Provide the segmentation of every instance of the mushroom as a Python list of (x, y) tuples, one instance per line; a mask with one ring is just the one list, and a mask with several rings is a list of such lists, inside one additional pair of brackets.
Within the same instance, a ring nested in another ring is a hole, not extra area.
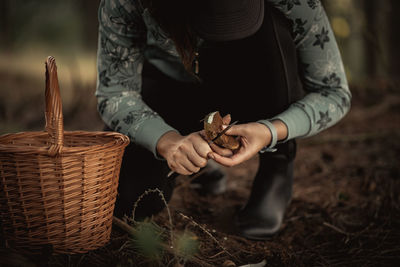
[[(210, 141), (217, 137), (220, 132), (223, 131), (223, 120), (219, 112), (215, 111), (205, 116), (204, 121), (204, 127), (206, 138), (209, 142)], [(229, 135), (223, 134), (215, 140), (214, 143), (225, 148), (226, 148), (233, 150), (239, 149), (240, 145), (240, 144), (236, 137)]]

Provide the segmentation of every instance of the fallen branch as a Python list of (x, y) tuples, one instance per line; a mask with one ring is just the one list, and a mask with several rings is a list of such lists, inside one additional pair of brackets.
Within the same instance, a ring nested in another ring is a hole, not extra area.
[(126, 223), (120, 219), (114, 216), (113, 217), (113, 224), (114, 224), (120, 228), (122, 230), (126, 232), (132, 236), (133, 236), (137, 233), (136, 229), (130, 226)]

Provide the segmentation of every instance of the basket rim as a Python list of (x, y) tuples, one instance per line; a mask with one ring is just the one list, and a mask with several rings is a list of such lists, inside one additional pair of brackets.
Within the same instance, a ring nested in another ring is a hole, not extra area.
[[(121, 133), (116, 132), (96, 131), (81, 131), (64, 131), (65, 136), (83, 135), (92, 136), (94, 139), (97, 135), (98, 137), (111, 139), (110, 140), (102, 143), (89, 145), (85, 146), (75, 146), (73, 147), (63, 146), (62, 153), (60, 154), (81, 153), (86, 153), (92, 151), (92, 150), (98, 152), (107, 148), (116, 148), (121, 146), (126, 147), (130, 142), (129, 137)], [(49, 147), (43, 146), (33, 146), (16, 144), (4, 143), (5, 140), (16, 139), (22, 139), (27, 137), (32, 138), (48, 135), (47, 131), (31, 131), (27, 132), (9, 133), (0, 135), (0, 153), (10, 153), (33, 154), (48, 154)]]

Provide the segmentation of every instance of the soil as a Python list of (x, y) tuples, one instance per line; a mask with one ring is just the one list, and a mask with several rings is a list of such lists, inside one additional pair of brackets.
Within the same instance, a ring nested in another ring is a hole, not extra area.
[[(364, 90), (353, 90), (353, 102), (351, 112), (337, 125), (311, 138), (298, 140), (298, 150), (295, 162), (295, 175), (292, 201), (286, 212), (284, 222), (279, 233), (265, 241), (251, 241), (236, 235), (233, 229), (233, 217), (237, 209), (246, 202), (258, 164), (256, 157), (241, 165), (227, 170), (229, 174), (227, 192), (216, 196), (201, 196), (190, 187), (186, 177), (178, 177), (176, 190), (168, 208), (171, 214), (174, 234), (188, 229), (195, 235), (199, 245), (197, 253), (186, 261), (177, 265), (172, 254), (167, 252), (157, 260), (150, 260), (140, 255), (131, 247), (129, 235), (114, 224), (111, 241), (107, 246), (83, 255), (61, 255), (42, 258), (41, 262), (12, 254), (3, 254), (10, 266), (18, 266), (15, 262), (30, 262), (39, 266), (218, 266), (239, 266), (251, 263), (258, 263), (265, 260), (268, 266), (396, 266), (400, 258), (400, 161), (400, 94), (394, 91), (372, 92)], [(166, 208), (162, 213), (154, 217), (154, 221), (169, 233), (171, 228)]]

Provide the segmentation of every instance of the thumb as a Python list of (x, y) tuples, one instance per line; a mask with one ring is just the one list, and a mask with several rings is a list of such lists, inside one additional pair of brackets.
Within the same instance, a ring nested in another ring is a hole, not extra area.
[[(225, 134), (230, 135), (234, 135), (241, 136), (243, 135), (243, 131), (245, 127), (244, 124), (241, 124), (237, 125), (233, 125), (230, 129), (225, 132)], [(228, 126), (223, 127), (225, 128)]]

